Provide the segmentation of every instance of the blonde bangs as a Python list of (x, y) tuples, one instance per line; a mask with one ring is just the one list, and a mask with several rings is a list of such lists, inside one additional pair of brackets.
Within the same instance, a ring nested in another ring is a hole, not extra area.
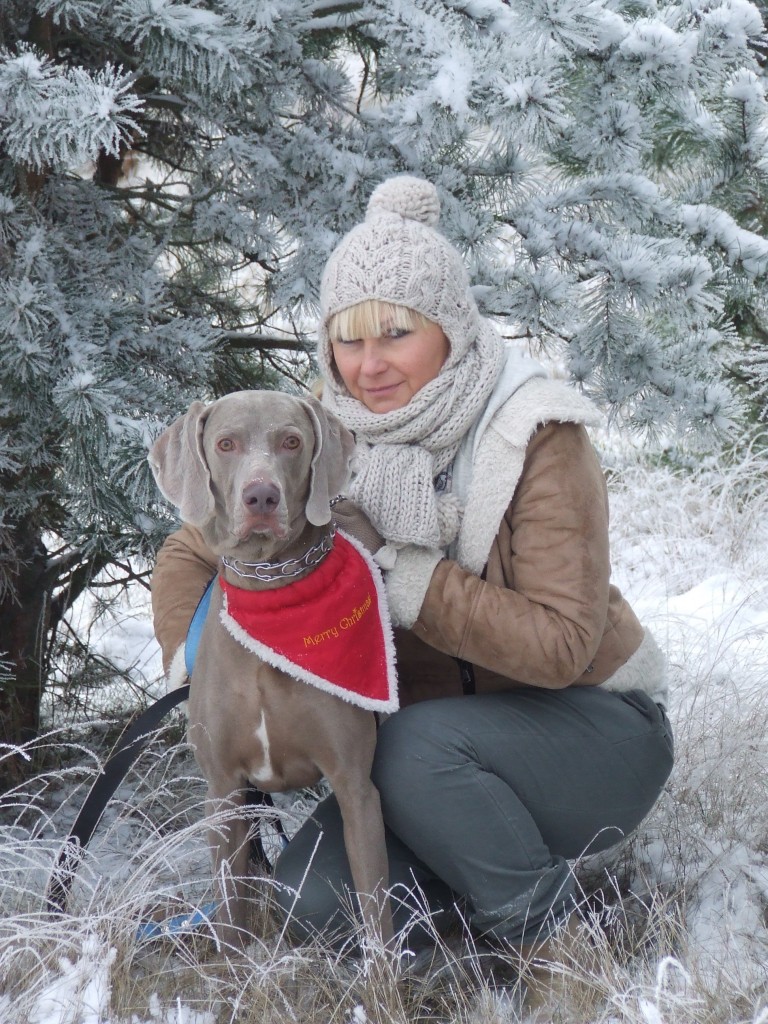
[(393, 330), (416, 330), (431, 325), (433, 321), (406, 306), (370, 299), (339, 311), (329, 321), (327, 330), (330, 341), (349, 341), (364, 338), (379, 337)]

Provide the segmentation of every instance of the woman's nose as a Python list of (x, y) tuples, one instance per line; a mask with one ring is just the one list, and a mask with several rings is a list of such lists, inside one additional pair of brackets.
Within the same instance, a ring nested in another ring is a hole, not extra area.
[(383, 358), (383, 354), (378, 339), (363, 339), (361, 366), (361, 373), (368, 375), (374, 375), (386, 368), (386, 362)]

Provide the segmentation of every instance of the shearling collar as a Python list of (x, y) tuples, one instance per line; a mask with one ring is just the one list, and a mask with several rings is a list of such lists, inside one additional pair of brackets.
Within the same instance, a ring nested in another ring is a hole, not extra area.
[(472, 438), (474, 451), (471, 476), (459, 497), (465, 502), (463, 519), (453, 555), (462, 567), (476, 575), (482, 573), (500, 524), (512, 499), (523, 468), (527, 445), (537, 428), (549, 422), (567, 422), (596, 427), (603, 419), (591, 402), (563, 382), (533, 375), (519, 386), (500, 407), (480, 435)]

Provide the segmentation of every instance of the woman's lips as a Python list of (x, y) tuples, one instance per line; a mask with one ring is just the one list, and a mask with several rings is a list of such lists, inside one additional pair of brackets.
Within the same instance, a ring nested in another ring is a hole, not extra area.
[(365, 388), (363, 389), (365, 393), (373, 397), (380, 397), (388, 395), (400, 387), (402, 382), (373, 388)]

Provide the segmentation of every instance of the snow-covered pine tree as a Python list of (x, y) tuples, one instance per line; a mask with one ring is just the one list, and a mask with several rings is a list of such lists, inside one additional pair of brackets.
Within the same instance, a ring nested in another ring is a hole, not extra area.
[[(711, 202), (733, 216), (736, 227), (760, 236), (764, 241), (768, 235), (768, 191), (766, 187), (768, 124), (768, 105), (766, 101), (765, 45), (760, 47), (760, 72), (746, 69), (733, 79), (728, 94), (734, 115), (729, 122), (730, 132), (723, 133), (722, 162), (729, 171), (724, 174), (721, 170)], [(735, 326), (742, 341), (741, 352), (729, 370), (732, 377), (746, 385), (748, 406), (759, 420), (761, 430), (768, 421), (768, 290), (762, 273), (754, 274), (748, 272), (731, 276), (724, 305), (728, 317)], [(760, 12), (764, 25), (768, 25), (768, 1), (758, 0), (755, 5)], [(754, 251), (755, 239), (750, 237), (746, 245)]]
[(50, 637), (68, 604), (95, 571), (150, 552), (168, 523), (147, 477), (143, 455), (155, 430), (190, 400), (252, 383), (263, 372), (296, 376), (289, 357), (306, 344), (323, 260), (341, 233), (360, 218), (373, 185), (392, 173), (414, 172), (436, 181), (444, 200), (443, 226), (470, 260), (480, 304), (512, 335), (528, 336), (561, 353), (570, 374), (610, 408), (640, 426), (672, 431), (727, 422), (737, 408), (731, 371), (741, 356), (736, 329), (762, 324), (768, 245), (762, 237), (767, 160), (761, 12), (743, 0), (153, 0), (3, 0), (0, 16), (0, 444), (0, 655), (14, 662), (16, 678), (0, 692), (4, 736), (15, 741), (36, 729)]

